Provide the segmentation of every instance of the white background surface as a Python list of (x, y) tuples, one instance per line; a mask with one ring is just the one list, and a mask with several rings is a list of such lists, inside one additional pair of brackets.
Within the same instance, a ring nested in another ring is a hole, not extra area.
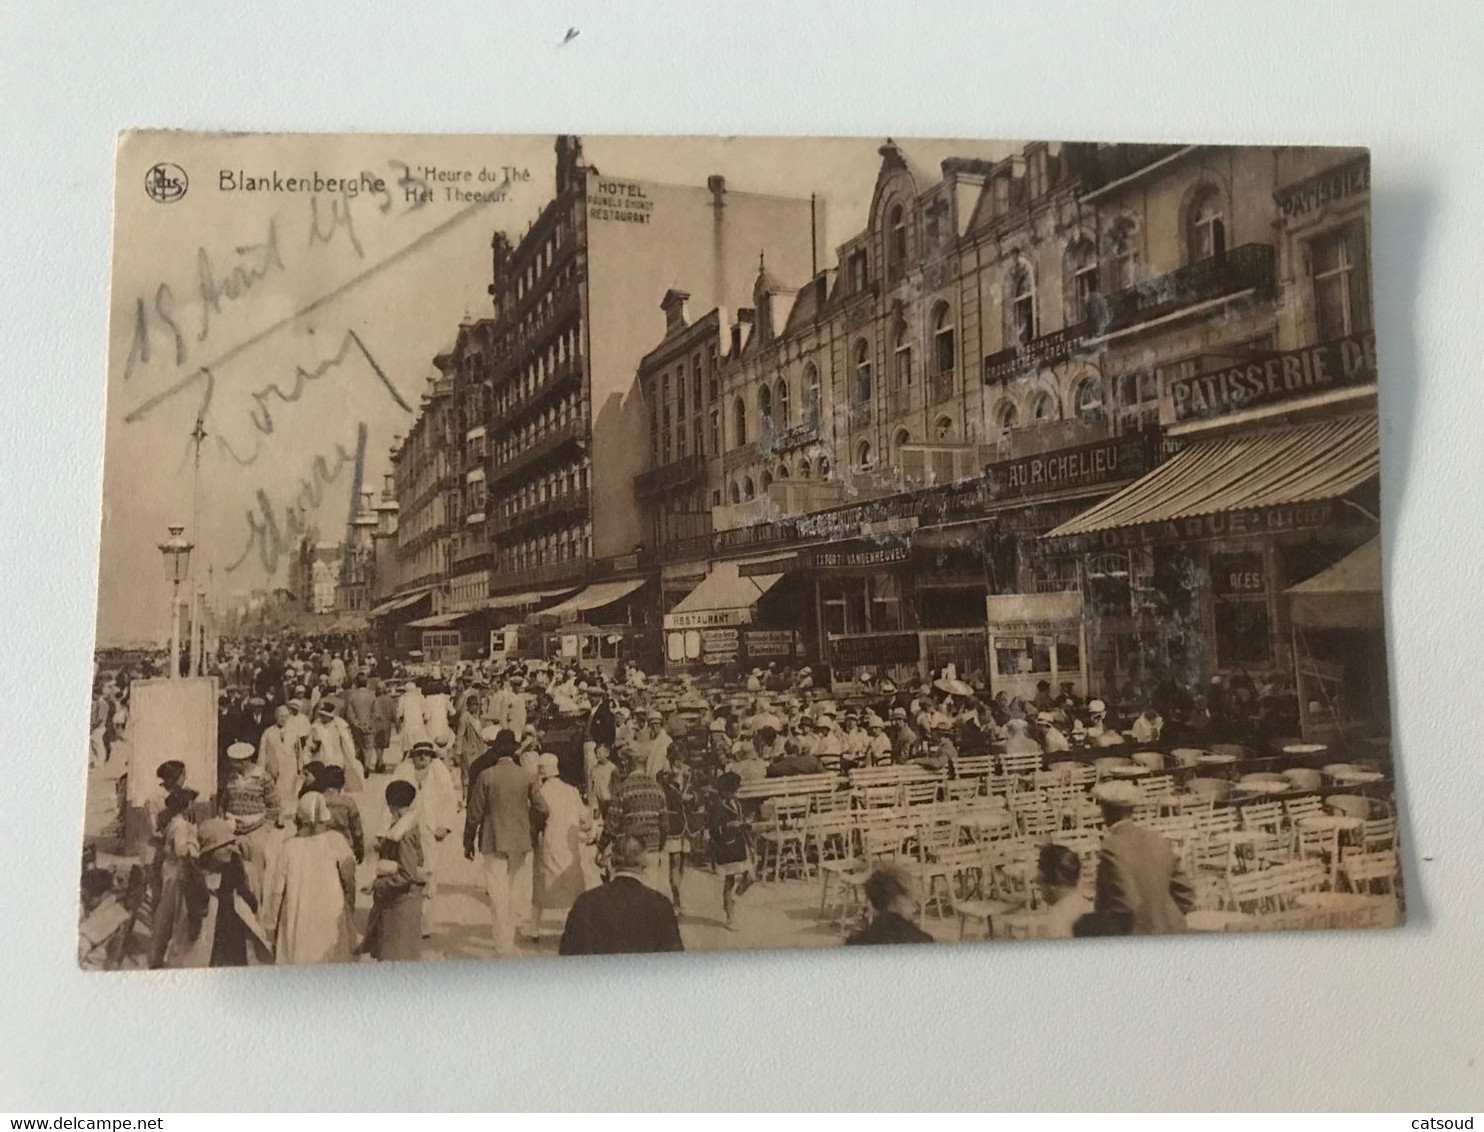
[[(369, 17), (342, 3), (145, 4), (0, 5), (0, 358), (0, 524), (0, 751), (6, 773), (0, 839), (0, 1109), (67, 1111), (567, 1106), (1397, 1108), (1445, 1113), (1484, 1099), (1481, 1028), (1481, 586), (1481, 281), (1484, 10), (1479, 4), (1111, 2), (955, 5), (858, 3), (368, 5)], [(858, 953), (777, 953), (564, 963), (86, 976), (73, 968), (76, 882), (96, 564), (112, 158), (115, 133), (128, 126), (376, 131), (786, 133), (1357, 144), (1372, 146), (1377, 317), (1382, 370), (1385, 560), (1411, 923), (1393, 933), (1127, 941)]]

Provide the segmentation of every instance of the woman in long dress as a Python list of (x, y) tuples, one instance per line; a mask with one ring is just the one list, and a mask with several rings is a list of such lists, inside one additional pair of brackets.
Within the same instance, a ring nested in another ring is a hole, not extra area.
[(597, 884), (592, 856), (593, 829), (589, 812), (577, 788), (559, 778), (559, 760), (556, 754), (544, 753), (537, 760), (541, 785), (538, 790), (549, 808), (537, 851), (533, 899), (533, 920), (539, 932), (543, 912), (547, 910), (568, 911), (578, 895)]
[(298, 833), (285, 841), (277, 853), (266, 885), (262, 924), (273, 947), (276, 965), (349, 961), (352, 953), (352, 918), (355, 896), (355, 862), (353, 851), (342, 833), (331, 825), (332, 816), (322, 793), (308, 792), (299, 799), (297, 811)]
[(419, 816), (414, 807), (417, 791), (411, 783), (401, 779), (395, 779), (386, 785), (385, 798), (393, 823), (380, 843), (377, 875), (371, 887), (373, 905), (365, 936), (358, 950), (379, 960), (416, 960), (421, 958), (421, 931), (426, 873)]

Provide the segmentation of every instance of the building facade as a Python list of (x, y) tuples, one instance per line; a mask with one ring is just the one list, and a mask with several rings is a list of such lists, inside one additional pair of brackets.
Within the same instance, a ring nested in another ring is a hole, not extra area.
[[(666, 333), (638, 370), (650, 409), (649, 465), (634, 482), (657, 547), (667, 663), (704, 668), (786, 655), (851, 671), (924, 669), (948, 661), (1019, 693), (1041, 679), (1070, 680), (1085, 693), (1144, 698), (1155, 681), (1306, 682), (1286, 594), (1376, 535), (1375, 371), (1368, 280), (1368, 168), (1363, 150), (1033, 144), (997, 163), (949, 159), (933, 178), (887, 143), (865, 229), (838, 248), (838, 266), (790, 286), (765, 267), (756, 273), (750, 309), (688, 318), (678, 290), (666, 295)], [(664, 378), (679, 356), (716, 349), (721, 413), (701, 420), (703, 438), (721, 438), (701, 455), (665, 425)], [(1202, 497), (1223, 467), (1236, 477), (1225, 496)], [(1323, 716), (1325, 697), (1301, 686), (1300, 700)], [(1334, 683), (1333, 661), (1306, 666)]]
[[(458, 652), (467, 658), (486, 655), (498, 629), (564, 597), (549, 621), (587, 627), (562, 634), (578, 650), (635, 634), (651, 604), (636, 594), (648, 581), (640, 566), (652, 560), (632, 479), (645, 465), (645, 404), (635, 389), (636, 366), (665, 324), (652, 299), (674, 275), (693, 278), (699, 302), (726, 306), (748, 293), (758, 255), (772, 253), (793, 273), (806, 274), (818, 256), (813, 237), (821, 222), (815, 202), (736, 192), (715, 176), (703, 188), (601, 175), (586, 164), (577, 138), (557, 139), (555, 195), (519, 241), (497, 232), (492, 242), (491, 317), (465, 320), (451, 349), (434, 360), (438, 371), (414, 428), (394, 458), (400, 529), (402, 598), (430, 586), (429, 607), (406, 621), (407, 629), (436, 633), (440, 649), (459, 636)], [(393, 600), (377, 608), (382, 618), (404, 615)]]

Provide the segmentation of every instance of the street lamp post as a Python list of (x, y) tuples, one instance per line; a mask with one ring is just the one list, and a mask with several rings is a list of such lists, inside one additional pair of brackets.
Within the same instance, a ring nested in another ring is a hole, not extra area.
[(159, 548), (164, 558), (167, 577), (172, 586), (171, 604), (170, 679), (178, 679), (180, 675), (180, 585), (188, 575), (190, 555), (194, 545), (183, 537), (184, 525), (170, 525), (170, 537), (160, 544)]

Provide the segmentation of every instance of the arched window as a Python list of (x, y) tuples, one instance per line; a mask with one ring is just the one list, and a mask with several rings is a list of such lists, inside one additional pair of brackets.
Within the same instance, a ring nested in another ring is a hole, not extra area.
[(811, 472), (812, 472), (810, 460), (806, 457), (800, 459), (798, 469), (798, 478), (803, 479), (807, 479), (811, 478)]
[(729, 493), (731, 504), (739, 504), (741, 500), (741, 489), (735, 481), (730, 484)]
[(907, 256), (907, 232), (905, 210), (899, 203), (890, 210), (888, 224), (888, 260), (889, 278), (894, 279), (901, 277)]
[(747, 413), (744, 399), (739, 396), (734, 402), (734, 447), (741, 447), (747, 443)]
[(935, 373), (940, 374), (950, 372), (955, 368), (955, 333), (949, 305), (944, 301), (936, 307), (933, 320), (933, 353)]
[(744, 501), (750, 501), (755, 498), (756, 492), (754, 482), (750, 476), (744, 478), (742, 486), (742, 496)]
[(790, 477), (790, 471), (786, 463), (781, 463), (776, 467), (775, 479), (780, 480), (788, 480)]
[(1082, 239), (1073, 244), (1067, 254), (1069, 283), (1068, 294), (1071, 323), (1079, 323), (1091, 318), (1094, 297), (1098, 291), (1098, 267), (1096, 251), (1090, 240)]
[(857, 404), (865, 405), (871, 402), (873, 392), (869, 342), (860, 338), (855, 347), (855, 400)]
[(934, 425), (934, 436), (937, 441), (945, 441), (951, 439), (953, 432), (953, 420), (947, 415), (938, 417)]
[(893, 451), (898, 461), (900, 461), (902, 448), (911, 442), (911, 437), (909, 431), (904, 428), (898, 430), (893, 437)]
[(1226, 250), (1226, 238), (1224, 216), (1220, 193), (1215, 187), (1207, 186), (1197, 193), (1190, 206), (1188, 245), (1190, 262), (1223, 257)]
[(1049, 393), (1043, 392), (1036, 396), (1032, 403), (1031, 414), (1033, 422), (1042, 423), (1057, 420), (1058, 413), (1055, 401)]
[(1012, 346), (1026, 346), (1036, 337), (1036, 320), (1034, 279), (1029, 265), (1019, 260), (1011, 269), (1008, 290), (1009, 299), (1007, 336)]
[(1074, 410), (1079, 420), (1088, 424), (1096, 423), (1104, 419), (1105, 406), (1102, 383), (1098, 379), (1088, 378), (1078, 385), (1073, 398)]
[(912, 381), (911, 340), (905, 321), (897, 323), (893, 356), (895, 388), (900, 391), (910, 388)]
[(786, 378), (780, 377), (776, 383), (774, 391), (774, 411), (776, 423), (779, 428), (784, 428), (789, 424), (790, 408), (790, 390)]
[(856, 455), (856, 463), (858, 470), (864, 471), (870, 469), (873, 463), (871, 444), (867, 441), (861, 441), (857, 448)]
[(821, 455), (818, 459), (817, 468), (818, 474), (818, 478), (826, 480), (830, 479), (832, 475), (832, 466), (828, 455)]
[(1116, 291), (1133, 287), (1138, 282), (1139, 268), (1139, 241), (1136, 223), (1130, 217), (1119, 217), (1113, 221), (1108, 230), (1108, 242), (1111, 252), (1112, 287)]
[(817, 427), (821, 418), (821, 395), (819, 374), (815, 365), (811, 363), (806, 367), (804, 375), (804, 386), (806, 393), (807, 402), (808, 424)]
[(772, 422), (773, 412), (773, 402), (772, 391), (769, 385), (765, 382), (759, 387), (758, 394), (759, 420), (765, 427)]
[(993, 420), (999, 434), (1003, 435), (1014, 429), (1018, 423), (1018, 411), (1016, 405), (1012, 402), (1007, 400), (1000, 403), (994, 412)]
[(767, 493), (773, 482), (773, 477), (769, 471), (765, 470), (761, 473), (760, 482), (761, 491)]

